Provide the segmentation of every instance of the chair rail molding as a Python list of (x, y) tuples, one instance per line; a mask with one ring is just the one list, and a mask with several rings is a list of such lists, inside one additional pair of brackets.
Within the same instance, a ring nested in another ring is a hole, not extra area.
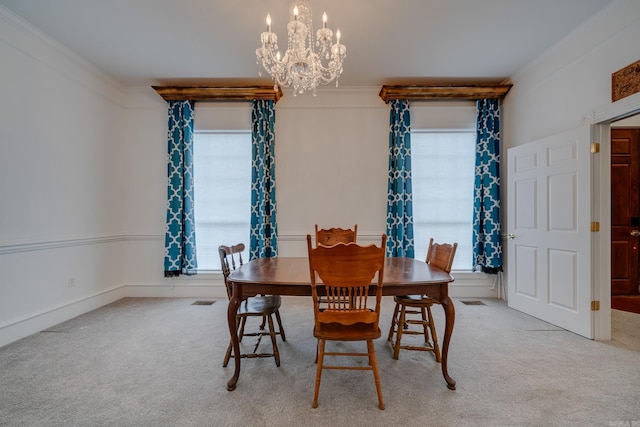
[(115, 242), (128, 240), (126, 235), (116, 235), (90, 236), (71, 238), (63, 238), (55, 240), (30, 241), (16, 242), (0, 242), (0, 255), (15, 253), (35, 251), (45, 250), (77, 246), (98, 244)]

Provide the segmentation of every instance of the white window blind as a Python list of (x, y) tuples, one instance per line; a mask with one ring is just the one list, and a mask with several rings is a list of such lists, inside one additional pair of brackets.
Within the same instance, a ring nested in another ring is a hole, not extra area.
[(220, 270), (221, 266), (217, 249), (219, 245), (232, 245), (243, 242), (247, 248), (242, 255), (244, 260), (248, 261), (249, 249), (250, 224), (251, 158), (251, 133), (247, 131), (196, 131), (194, 135), (194, 201), (198, 270)]
[(415, 259), (425, 259), (428, 246), (429, 238), (433, 237), (436, 242), (459, 243), (453, 265), (453, 270), (472, 270), (472, 233), (475, 151), (475, 130), (456, 130), (437, 131), (411, 131), (413, 203), (415, 250)]

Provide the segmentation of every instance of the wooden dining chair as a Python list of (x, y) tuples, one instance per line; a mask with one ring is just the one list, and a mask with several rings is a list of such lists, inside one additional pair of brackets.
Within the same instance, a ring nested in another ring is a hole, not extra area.
[[(398, 359), (400, 349), (424, 351), (432, 351), (437, 362), (441, 362), (441, 355), (438, 343), (436, 330), (430, 306), (439, 302), (427, 295), (394, 296), (395, 306), (389, 331), (388, 340), (392, 342), (394, 359)], [(458, 243), (449, 244), (445, 243), (437, 244), (432, 237), (429, 243), (426, 262), (450, 274)], [(411, 335), (424, 335), (424, 345), (401, 345), (402, 338), (404, 334)], [(420, 315), (418, 319), (407, 319), (407, 315), (413, 316)], [(411, 329), (409, 325), (420, 325), (420, 329)], [(392, 340), (395, 333), (395, 341)]]
[[(385, 251), (386, 235), (383, 235), (380, 248), (373, 245), (361, 246), (356, 243), (341, 243), (331, 246), (312, 247), (311, 236), (307, 235), (309, 265), (314, 309), (314, 336), (318, 341), (318, 351), (313, 408), (318, 407), (318, 396), (323, 369), (372, 370), (377, 391), (379, 408), (384, 409), (378, 366), (373, 340), (380, 337), (379, 321), (385, 259)], [(326, 341), (366, 341), (367, 353), (351, 352), (325, 351)], [(367, 365), (324, 365), (327, 357), (342, 356), (367, 357), (368, 361)], [(319, 288), (323, 288), (328, 301), (326, 308), (321, 308), (318, 300)], [(369, 286), (376, 277), (376, 291), (375, 298), (368, 298)]]
[[(276, 366), (280, 367), (280, 358), (275, 335), (280, 335), (282, 340), (287, 341), (283, 327), (279, 310), (282, 298), (278, 295), (263, 295), (250, 297), (240, 303), (236, 316), (238, 340), (240, 343), (245, 335), (258, 337), (251, 353), (242, 353), (241, 358), (274, 357)], [(228, 279), (231, 272), (243, 264), (242, 253), (245, 249), (245, 244), (240, 243), (232, 246), (219, 246), (218, 250), (227, 293), (229, 300), (233, 295), (233, 290)], [(244, 331), (248, 317), (258, 317), (263, 319), (258, 331), (249, 333)], [(257, 353), (262, 337), (266, 335), (271, 337), (273, 353)], [(223, 367), (227, 366), (233, 351), (231, 340), (223, 360)], [(278, 324), (278, 332), (274, 328), (273, 316), (275, 316)], [(266, 322), (269, 331), (264, 330)]]
[[(357, 236), (357, 224), (355, 224), (353, 229), (345, 229), (332, 227), (327, 229), (319, 229), (317, 224), (315, 224), (315, 241), (316, 247), (320, 245), (327, 246), (331, 246), (340, 243), (347, 243), (356, 242)], [(326, 304), (327, 300), (324, 296), (320, 295), (318, 298), (320, 304)]]
[(319, 229), (317, 224), (315, 224), (315, 238), (316, 246), (320, 245), (329, 246), (335, 245), (337, 243), (345, 243), (356, 242), (357, 236), (357, 224), (355, 224), (353, 229), (332, 228), (326, 229)]

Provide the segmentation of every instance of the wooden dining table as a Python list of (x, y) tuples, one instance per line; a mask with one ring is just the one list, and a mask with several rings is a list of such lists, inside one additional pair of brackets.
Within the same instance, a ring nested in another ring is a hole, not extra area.
[[(228, 279), (234, 291), (228, 305), (228, 323), (233, 349), (235, 369), (233, 376), (226, 384), (229, 391), (235, 390), (240, 375), (241, 363), (236, 314), (241, 302), (251, 296), (262, 294), (289, 296), (311, 296), (311, 292), (309, 262), (307, 257), (275, 257), (255, 259), (241, 266), (230, 274)], [(455, 319), (455, 312), (453, 303), (448, 295), (448, 284), (455, 279), (448, 273), (415, 258), (401, 257), (387, 257), (385, 261), (382, 296), (427, 294), (443, 307), (445, 315), (445, 329), (442, 346), (441, 366), (443, 375), (449, 389), (455, 390), (456, 382), (448, 373), (447, 366), (448, 352)], [(375, 294), (376, 283), (372, 283), (369, 292)]]

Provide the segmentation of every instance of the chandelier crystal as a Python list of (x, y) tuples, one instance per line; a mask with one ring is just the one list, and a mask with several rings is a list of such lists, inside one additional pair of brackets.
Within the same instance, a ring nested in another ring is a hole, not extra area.
[[(333, 44), (333, 31), (327, 27), (327, 14), (323, 13), (323, 27), (317, 30), (314, 38), (311, 8), (307, 0), (297, 0), (293, 8), (287, 28), (288, 34), (288, 45), (283, 57), (278, 50), (277, 35), (271, 31), (271, 16), (267, 14), (267, 31), (261, 33), (261, 39), (262, 47), (256, 49), (257, 64), (265, 69), (271, 76), (274, 81), (274, 89), (278, 91), (278, 86), (285, 87), (293, 86), (293, 96), (310, 90), (315, 97), (317, 86), (329, 83), (335, 80), (338, 87), (338, 80), (343, 70), (343, 62), (346, 55), (346, 47), (340, 43), (340, 29), (336, 31), (336, 42)], [(263, 74), (259, 69), (259, 76)]]

